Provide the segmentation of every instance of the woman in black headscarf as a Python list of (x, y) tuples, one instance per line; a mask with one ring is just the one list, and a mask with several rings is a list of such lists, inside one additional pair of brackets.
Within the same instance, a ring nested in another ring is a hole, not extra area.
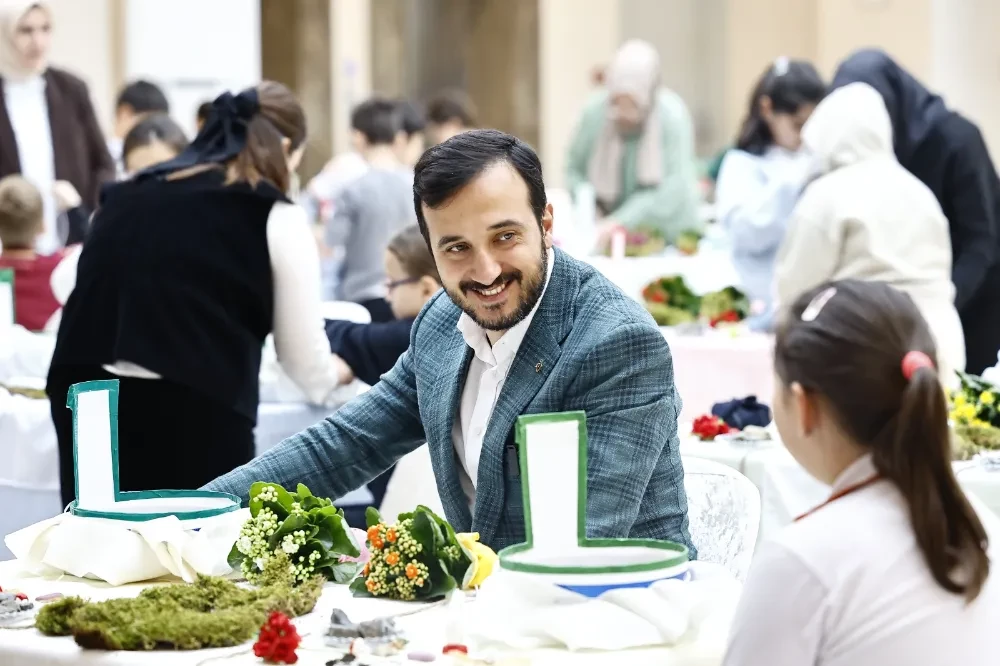
[(956, 288), (955, 304), (961, 317), (965, 336), (967, 371), (977, 374), (997, 363), (1000, 346), (1000, 186), (1000, 182), (980, 131), (975, 124), (947, 107), (941, 97), (932, 93), (882, 50), (866, 49), (852, 54), (838, 67), (832, 86), (836, 88), (855, 82), (866, 82), (881, 94), (892, 121), (895, 153), (900, 163), (933, 191), (949, 221), (953, 257), (952, 278)]
[(82, 381), (116, 379), (120, 382), (118, 418), (120, 490), (195, 489), (254, 457), (254, 430), (258, 405), (258, 378), (263, 340), (273, 331), (279, 362), (312, 400), (320, 404), (340, 381), (340, 368), (331, 353), (320, 313), (320, 272), (317, 246), (303, 210), (285, 197), (305, 140), (305, 118), (300, 104), (284, 85), (267, 81), (238, 95), (220, 95), (205, 126), (184, 153), (105, 190), (79, 260), (75, 289), (65, 306), (47, 385), (58, 440), (63, 501), (74, 498), (73, 424), (66, 400), (68, 386)]

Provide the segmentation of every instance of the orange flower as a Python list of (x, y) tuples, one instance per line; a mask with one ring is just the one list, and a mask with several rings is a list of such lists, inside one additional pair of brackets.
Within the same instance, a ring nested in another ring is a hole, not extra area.
[(370, 541), (374, 541), (379, 538), (379, 529), (378, 525), (373, 525), (367, 529), (367, 537)]
[(367, 577), (369, 573), (370, 569), (370, 561), (365, 563), (362, 574), (363, 577)]
[(381, 550), (384, 545), (384, 541), (379, 537), (377, 535), (375, 539), (371, 540), (371, 544), (373, 548), (377, 550)]
[(398, 553), (392, 551), (386, 554), (385, 559), (386, 563), (392, 566), (396, 565), (399, 561), (399, 557)]
[(388, 528), (385, 538), (388, 542), (392, 543), (396, 542), (397, 538), (397, 531), (393, 528)]
[(366, 587), (370, 593), (374, 593), (375, 588), (376, 586), (376, 582), (372, 579), (370, 578), (366, 580)]
[(418, 576), (419, 572), (415, 563), (411, 562), (405, 566), (405, 573), (408, 579), (413, 579)]

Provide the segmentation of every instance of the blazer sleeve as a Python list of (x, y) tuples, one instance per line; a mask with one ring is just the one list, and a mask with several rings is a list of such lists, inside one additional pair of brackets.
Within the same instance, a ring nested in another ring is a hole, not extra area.
[(355, 376), (366, 384), (375, 385), (385, 373), (390, 371), (409, 346), (412, 319), (406, 319), (380, 323), (369, 323), (365, 324), (336, 320), (326, 320), (326, 332), (330, 342), (331, 351), (341, 357), (351, 369)]
[(648, 322), (632, 322), (613, 328), (587, 353), (577, 378), (567, 389), (566, 410), (584, 410), (587, 417), (588, 448), (587, 535), (593, 538), (622, 538), (634, 533), (649, 535), (687, 545), (695, 555), (688, 528), (687, 503), (676, 422), (682, 404), (675, 388), (669, 348), (660, 331)]
[(85, 206), (91, 210), (97, 209), (99, 201), (99, 196), (103, 183), (115, 180), (116, 170), (114, 162), (108, 150), (106, 142), (91, 101), (89, 91), (85, 83), (81, 81), (78, 93), (78, 118), (82, 126), (82, 131), (85, 139), (91, 176), (89, 183), (90, 187), (89, 191), (80, 193)]
[(1000, 220), (1000, 182), (980, 133), (976, 130), (962, 152), (957, 155), (952, 168), (948, 170), (950, 196), (945, 205), (948, 211), (953, 250), (952, 278), (956, 289), (955, 306), (961, 312), (975, 296), (996, 260)]
[[(393, 465), (396, 461), (417, 448), (426, 440), (419, 413), (413, 349), (405, 352), (394, 368), (370, 390), (342, 407), (324, 420), (302, 432), (287, 439), (254, 460), (207, 484), (203, 489), (225, 492), (238, 496), (246, 505), (250, 486), (255, 481), (269, 481), (291, 489), (299, 483), (306, 484), (317, 497), (339, 498), (367, 483)], [(414, 325), (414, 334), (419, 323)]]

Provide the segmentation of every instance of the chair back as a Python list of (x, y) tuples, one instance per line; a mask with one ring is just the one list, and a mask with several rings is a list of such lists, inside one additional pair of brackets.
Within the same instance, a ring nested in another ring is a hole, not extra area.
[(689, 527), (692, 540), (698, 551), (698, 559), (724, 566), (741, 582), (746, 579), (757, 540), (761, 511), (760, 494), (755, 485), (741, 473), (721, 463), (701, 458), (684, 457), (685, 485), (688, 501)]

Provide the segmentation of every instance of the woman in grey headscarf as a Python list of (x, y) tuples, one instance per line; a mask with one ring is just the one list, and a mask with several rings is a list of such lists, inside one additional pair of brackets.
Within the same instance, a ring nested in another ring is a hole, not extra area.
[(678, 95), (660, 86), (660, 58), (653, 46), (641, 40), (631, 40), (622, 46), (605, 74), (604, 89), (596, 92), (585, 108), (569, 152), (567, 166), (567, 186), (574, 195), (580, 183), (589, 183), (594, 190), (604, 225), (619, 225), (629, 228), (641, 226), (658, 230), (673, 242), (682, 232), (699, 228), (698, 205), (692, 125), (685, 103)]

